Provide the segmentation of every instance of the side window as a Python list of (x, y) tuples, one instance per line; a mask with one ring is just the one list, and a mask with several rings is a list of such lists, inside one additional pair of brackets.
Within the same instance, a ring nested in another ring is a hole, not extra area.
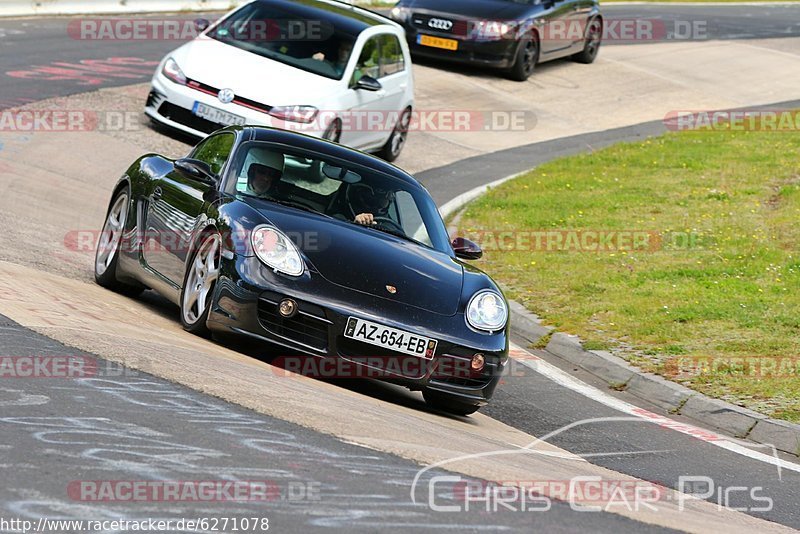
[(416, 202), (410, 193), (403, 191), (397, 191), (395, 199), (395, 206), (398, 220), (406, 235), (431, 247), (431, 240)]
[(391, 75), (405, 70), (405, 62), (401, 46), (397, 36), (390, 34), (384, 34), (379, 37), (380, 41), (380, 77)]
[(209, 164), (212, 170), (215, 174), (219, 174), (224, 166), (233, 148), (235, 137), (232, 133), (223, 133), (209, 137), (198, 145), (194, 150), (191, 157)]
[(363, 76), (368, 76), (378, 79), (380, 75), (379, 37), (373, 37), (365, 43), (361, 53), (353, 76), (352, 83), (354, 84), (360, 80)]

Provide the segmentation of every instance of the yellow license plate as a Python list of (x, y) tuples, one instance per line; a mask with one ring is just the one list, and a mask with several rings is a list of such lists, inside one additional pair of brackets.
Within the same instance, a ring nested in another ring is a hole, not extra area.
[(458, 49), (458, 41), (453, 39), (448, 39), (425, 35), (418, 35), (418, 41), (420, 45), (455, 51)]

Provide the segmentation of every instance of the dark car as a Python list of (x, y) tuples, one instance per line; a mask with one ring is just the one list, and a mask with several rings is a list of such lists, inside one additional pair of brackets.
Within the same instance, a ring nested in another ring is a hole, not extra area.
[(404, 26), (412, 55), (461, 62), (504, 69), (513, 80), (524, 81), (530, 77), (538, 63), (568, 56), (581, 63), (591, 63), (595, 60), (602, 40), (603, 22), (598, 0), (400, 0), (391, 11), (391, 17)]
[(471, 414), (490, 399), (508, 359), (508, 305), (496, 284), (485, 273), (460, 260), (480, 258), (480, 247), (462, 238), (451, 242), (437, 208), (427, 191), (407, 173), (370, 155), (309, 136), (269, 128), (233, 126), (216, 132), (197, 145), (187, 158), (175, 160), (147, 154), (132, 165), (114, 189), (96, 257), (95, 276), (99, 285), (131, 295), (150, 287), (178, 305), (184, 329), (197, 334), (239, 334), (283, 348), (279, 357), (334, 362), (338, 376), (363, 376), (396, 382), (423, 393), (428, 404), (459, 415)]

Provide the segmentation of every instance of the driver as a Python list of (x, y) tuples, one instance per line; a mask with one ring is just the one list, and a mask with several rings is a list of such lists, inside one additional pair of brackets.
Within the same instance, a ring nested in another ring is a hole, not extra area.
[(285, 159), (283, 154), (270, 151), (258, 151), (261, 153), (254, 154), (258, 162), (252, 163), (248, 169), (248, 189), (253, 195), (261, 197), (268, 196), (275, 191), (275, 189), (283, 174), (285, 166)]
[(390, 190), (368, 187), (360, 187), (354, 190), (351, 200), (353, 212), (355, 216), (354, 222), (361, 225), (367, 226), (376, 225), (375, 217), (386, 217), (390, 206), (394, 198), (394, 193)]

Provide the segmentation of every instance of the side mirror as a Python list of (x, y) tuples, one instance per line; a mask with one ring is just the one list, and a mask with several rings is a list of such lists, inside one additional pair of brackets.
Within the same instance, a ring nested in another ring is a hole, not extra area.
[(481, 258), (483, 254), (482, 250), (479, 245), (465, 238), (457, 237), (452, 241), (451, 245), (457, 258), (468, 260), (476, 260)]
[(381, 83), (373, 77), (367, 76), (362, 76), (359, 80), (355, 85), (355, 89), (360, 90), (358, 89), (374, 92), (380, 91), (383, 88)]
[(210, 24), (210, 21), (204, 18), (199, 18), (194, 21), (194, 24), (195, 28), (198, 32), (202, 32), (209, 28)]
[(218, 184), (219, 178), (212, 170), (208, 164), (199, 160), (187, 158), (176, 160), (174, 164), (175, 169), (190, 178), (205, 184), (214, 186)]

